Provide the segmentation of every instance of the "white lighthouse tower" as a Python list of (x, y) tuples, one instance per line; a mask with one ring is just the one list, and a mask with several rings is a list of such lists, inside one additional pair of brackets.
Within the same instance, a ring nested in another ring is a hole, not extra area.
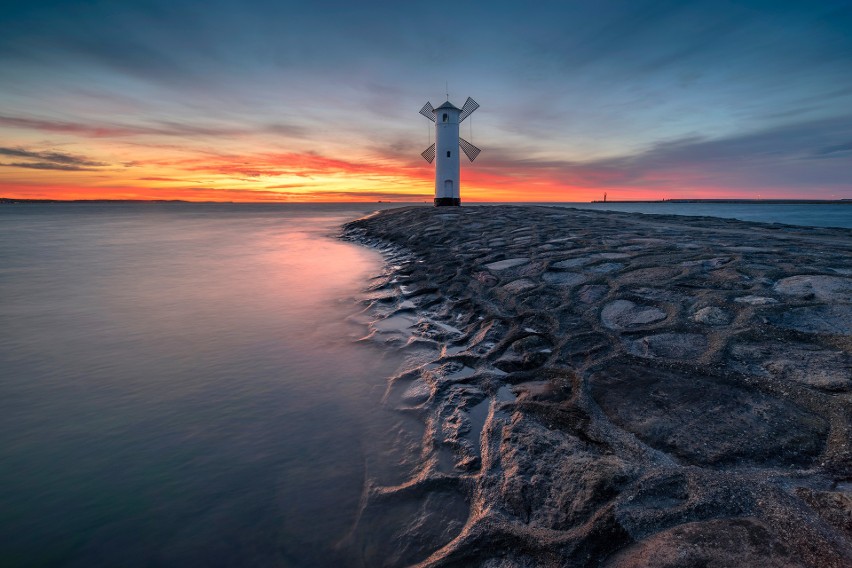
[(421, 154), (429, 163), (435, 162), (435, 193), (434, 202), (435, 206), (457, 206), (461, 205), (459, 175), (459, 148), (461, 148), (472, 163), (481, 150), (459, 136), (459, 125), (480, 106), (470, 96), (460, 110), (448, 101), (434, 109), (429, 101), (419, 112), (435, 123), (435, 142)]

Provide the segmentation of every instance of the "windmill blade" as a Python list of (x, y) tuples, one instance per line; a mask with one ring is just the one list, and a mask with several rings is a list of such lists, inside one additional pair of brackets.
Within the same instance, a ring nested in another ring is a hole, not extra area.
[(436, 154), (436, 145), (433, 143), (431, 146), (421, 153), (421, 155), (427, 162), (431, 164), (435, 158)]
[(472, 163), (480, 153), (482, 151), (477, 147), (463, 138), (459, 137), (459, 144), (461, 148)]
[(474, 100), (470, 97), (468, 97), (462, 108), (461, 112), (459, 116), (459, 124), (463, 121), (475, 111), (480, 105)]
[(429, 101), (420, 109), (419, 113), (434, 122), (436, 121), (434, 109)]

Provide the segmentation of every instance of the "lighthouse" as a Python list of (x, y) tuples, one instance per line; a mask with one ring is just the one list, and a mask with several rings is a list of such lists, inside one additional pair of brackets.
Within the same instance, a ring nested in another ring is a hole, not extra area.
[(459, 125), (480, 106), (470, 96), (460, 110), (448, 101), (435, 109), (428, 101), (419, 113), (435, 123), (435, 142), (421, 154), (429, 163), (435, 162), (435, 183), (434, 206), (457, 206), (461, 205), (460, 192), (460, 170), (459, 149), (461, 149), (472, 163), (482, 150), (459, 136)]

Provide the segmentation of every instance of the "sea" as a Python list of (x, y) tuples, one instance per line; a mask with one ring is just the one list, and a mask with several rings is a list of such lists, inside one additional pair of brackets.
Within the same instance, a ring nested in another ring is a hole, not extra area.
[(382, 259), (377, 252), (335, 239), (341, 223), (377, 209), (376, 205), (277, 206), (276, 205), (153, 204), (25, 204), (0, 206), (0, 566), (124, 567), (147, 566), (346, 566), (334, 556), (355, 519), (365, 481), (365, 461), (392, 429), (394, 419), (379, 404), (389, 377), (400, 363), (391, 351), (357, 341), (366, 331), (350, 317), (364, 308), (358, 299), (369, 278), (381, 273)]
[(617, 211), (634, 213), (729, 218), (745, 221), (817, 227), (852, 228), (852, 199), (845, 203), (813, 203), (729, 202), (659, 202), (569, 203), (551, 203), (547, 205), (606, 211)]
[[(359, 563), (345, 544), (358, 517), (360, 499), (375, 465), (393, 449), (398, 416), (381, 405), (387, 379), (405, 363), (402, 354), (365, 340), (363, 289), (383, 268), (379, 253), (337, 239), (341, 223), (395, 204), (347, 204), (33, 203), (0, 205), (0, 564), (4, 567), (355, 566)], [(563, 204), (559, 206), (725, 217), (803, 225), (852, 228), (852, 206), (840, 205), (646, 204)]]

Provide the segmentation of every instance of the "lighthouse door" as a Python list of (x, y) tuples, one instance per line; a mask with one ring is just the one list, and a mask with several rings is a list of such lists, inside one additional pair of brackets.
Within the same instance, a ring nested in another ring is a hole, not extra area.
[(445, 180), (444, 185), (444, 192), (445, 196), (450, 197), (454, 196), (453, 195), (453, 181), (451, 180)]

